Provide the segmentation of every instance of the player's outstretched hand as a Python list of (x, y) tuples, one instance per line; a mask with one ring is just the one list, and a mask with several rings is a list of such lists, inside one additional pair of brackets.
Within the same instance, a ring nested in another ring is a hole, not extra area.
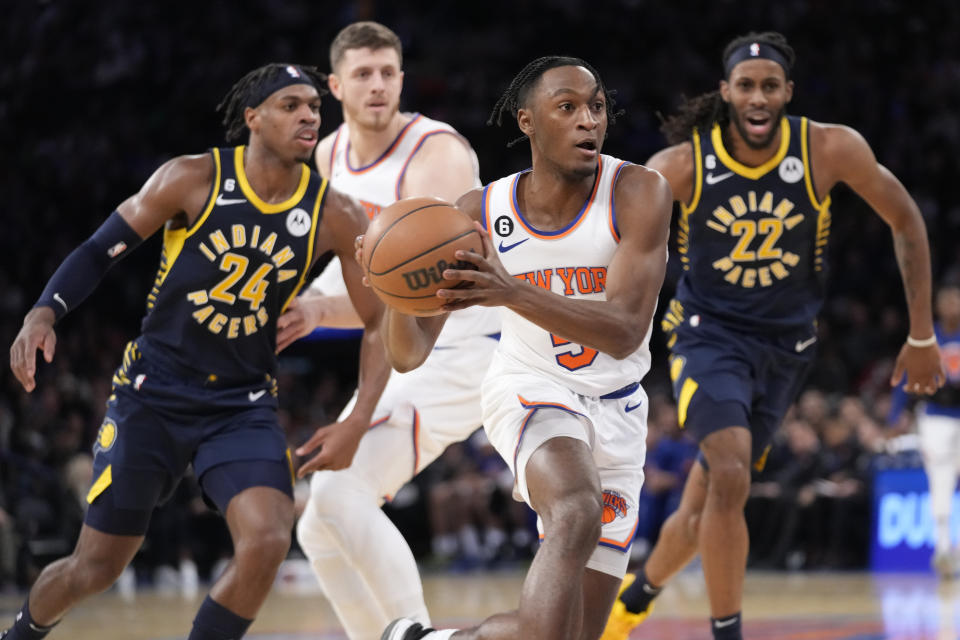
[(307, 335), (322, 324), (325, 314), (325, 296), (307, 293), (297, 297), (292, 300), (286, 311), (277, 319), (277, 353), (281, 351), (298, 339)]
[(903, 385), (904, 390), (911, 394), (930, 395), (936, 392), (946, 382), (946, 372), (943, 365), (939, 349), (936, 344), (925, 347), (915, 347), (905, 343), (902, 348), (897, 358), (891, 380), (891, 387), (901, 383), (906, 373), (906, 381)]
[(297, 477), (302, 478), (314, 471), (323, 470), (337, 470), (349, 467), (357, 450), (359, 442), (369, 426), (365, 420), (361, 425), (356, 418), (350, 416), (344, 420), (318, 428), (312, 437), (295, 451), (298, 456), (307, 456), (317, 450), (317, 454), (300, 466), (297, 472)]
[(23, 325), (13, 343), (10, 350), (10, 364), (12, 372), (27, 392), (31, 392), (36, 386), (35, 378), (36, 368), (36, 353), (38, 349), (42, 350), (46, 362), (52, 362), (55, 351), (57, 339), (53, 326), (55, 321), (55, 316), (52, 309), (43, 306), (32, 309), (26, 316)]
[(455, 254), (456, 259), (473, 265), (476, 269), (446, 269), (443, 274), (444, 279), (465, 281), (466, 285), (462, 288), (437, 290), (436, 295), (447, 300), (444, 306), (444, 310), (451, 311), (475, 305), (492, 306), (505, 306), (520, 282), (508, 273), (499, 259), (489, 235), (478, 222), (473, 222), (483, 242), (484, 255), (465, 250), (458, 250)]
[(354, 245), (355, 249), (355, 259), (361, 267), (363, 273), (362, 284), (367, 287), (371, 287), (367, 277), (364, 265), (362, 252), (364, 237), (364, 235), (358, 235), (355, 239)]

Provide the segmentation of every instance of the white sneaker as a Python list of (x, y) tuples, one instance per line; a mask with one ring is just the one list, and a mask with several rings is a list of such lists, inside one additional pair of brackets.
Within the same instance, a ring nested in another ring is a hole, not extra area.
[(402, 618), (393, 621), (387, 627), (381, 636), (381, 640), (446, 640), (450, 638), (455, 630), (448, 630), (438, 631), (432, 628), (426, 627), (419, 623), (406, 618)]

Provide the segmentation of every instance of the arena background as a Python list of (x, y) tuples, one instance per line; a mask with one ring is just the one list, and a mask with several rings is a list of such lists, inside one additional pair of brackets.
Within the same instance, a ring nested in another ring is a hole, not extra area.
[[(746, 31), (776, 29), (786, 34), (798, 55), (791, 113), (853, 126), (869, 140), (879, 160), (901, 179), (920, 206), (930, 233), (935, 281), (960, 271), (960, 201), (956, 190), (960, 132), (960, 4), (944, 0), (923, 2), (790, 0), (778, 2), (656, 2), (640, 0), (446, 2), (219, 1), (150, 3), (14, 0), (0, 25), (0, 167), (5, 232), (0, 235), (0, 339), (10, 345), (25, 314), (60, 261), (164, 160), (226, 143), (214, 108), (233, 82), (248, 70), (271, 61), (288, 61), (328, 68), (328, 46), (336, 31), (355, 19), (375, 19), (393, 28), (403, 40), (406, 78), (402, 106), (452, 123), (477, 149), (484, 183), (528, 165), (527, 146), (506, 147), (518, 132), (510, 122), (501, 129), (485, 126), (494, 102), (517, 71), (532, 58), (549, 53), (581, 56), (596, 66), (626, 112), (610, 130), (604, 152), (640, 163), (664, 145), (656, 113), (671, 111), (681, 98), (714, 89), (721, 74), (720, 53), (727, 40)], [(76, 456), (88, 452), (99, 424), (112, 370), (118, 365), (124, 342), (136, 335), (161, 245), (155, 236), (108, 274), (92, 298), (59, 324), (56, 362), (41, 366), (38, 390), (26, 395), (5, 366), (0, 369), (0, 516), (6, 512), (9, 537), (0, 536), (0, 586), (25, 588), (44, 559), (69, 550), (81, 512), (74, 495), (85, 477)], [(819, 358), (808, 383), (835, 411), (844, 398), (857, 398), (881, 426), (891, 362), (906, 334), (905, 305), (887, 226), (842, 185), (834, 191), (830, 292), (821, 318)], [(282, 416), (293, 444), (336, 415), (352, 388), (354, 341), (330, 340), (297, 344), (283, 357)], [(644, 385), (654, 394), (667, 394), (664, 346), (654, 332), (654, 368)], [(421, 510), (407, 520), (416, 551), (427, 554), (429, 533)], [(339, 105), (330, 97), (323, 102), (323, 135), (340, 123)], [(213, 524), (190, 521), (190, 530), (205, 540), (222, 535)], [(663, 294), (669, 296), (678, 272), (673, 264)]]

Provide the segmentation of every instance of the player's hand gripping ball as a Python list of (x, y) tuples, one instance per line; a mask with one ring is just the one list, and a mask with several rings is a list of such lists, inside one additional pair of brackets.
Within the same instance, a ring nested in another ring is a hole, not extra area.
[(470, 217), (449, 203), (434, 198), (418, 197), (400, 200), (382, 210), (371, 222), (364, 236), (362, 248), (363, 268), (372, 289), (384, 303), (404, 313), (417, 316), (431, 316), (443, 313), (444, 300), (435, 296), (436, 290), (472, 286), (468, 281), (443, 279), (443, 273), (447, 268), (462, 269), (475, 268), (472, 264), (457, 260), (454, 256), (457, 250), (470, 250), (483, 255), (482, 240)]

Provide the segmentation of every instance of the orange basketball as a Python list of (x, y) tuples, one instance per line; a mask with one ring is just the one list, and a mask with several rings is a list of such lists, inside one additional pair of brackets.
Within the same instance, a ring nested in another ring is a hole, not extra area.
[(610, 506), (604, 505), (602, 509), (602, 519), (601, 517), (602, 524), (607, 524), (613, 521), (616, 517), (616, 513), (614, 509)]
[(482, 240), (470, 217), (449, 203), (434, 198), (418, 197), (400, 200), (381, 211), (370, 224), (364, 237), (362, 251), (365, 272), (372, 289), (384, 303), (404, 313), (419, 316), (428, 316), (441, 314), (444, 300), (435, 295), (437, 289), (470, 286), (469, 282), (444, 279), (442, 274), (446, 268), (473, 268), (470, 263), (457, 261), (454, 252), (463, 248), (483, 255)]

